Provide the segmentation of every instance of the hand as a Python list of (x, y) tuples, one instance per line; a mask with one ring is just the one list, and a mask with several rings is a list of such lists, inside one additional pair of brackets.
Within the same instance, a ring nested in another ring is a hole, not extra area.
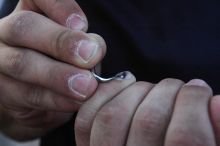
[(74, 111), (78, 110), (80, 104), (93, 94), (97, 87), (97, 82), (89, 70), (102, 60), (105, 54), (106, 48), (104, 40), (99, 36), (95, 34), (88, 34), (84, 32), (87, 30), (88, 25), (86, 17), (75, 1), (71, 0), (20, 0), (14, 12), (8, 16), (0, 20), (0, 91), (1, 131), (13, 138), (20, 140), (24, 140), (41, 136), (51, 129), (61, 125), (70, 119)]
[[(173, 79), (165, 79), (155, 85), (145, 82), (136, 82), (134, 80), (125, 80), (121, 82), (115, 81), (108, 84), (101, 84), (98, 89), (95, 95), (84, 104), (81, 108), (76, 119), (75, 130), (77, 146), (147, 146), (145, 145), (154, 146), (216, 146), (215, 140), (216, 141), (209, 115), (209, 101), (212, 96), (212, 90), (206, 83), (201, 80), (193, 80), (186, 84), (179, 80)], [(219, 96), (218, 99), (218, 105), (216, 101), (212, 104), (216, 108), (212, 108), (214, 120), (213, 125), (220, 121), (220, 116), (216, 116), (217, 110), (219, 111), (220, 103)], [(218, 137), (219, 139), (220, 126), (215, 126), (218, 133)]]

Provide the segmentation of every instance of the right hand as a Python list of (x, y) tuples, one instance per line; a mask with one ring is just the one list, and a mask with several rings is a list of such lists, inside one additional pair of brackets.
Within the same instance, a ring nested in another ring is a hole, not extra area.
[(55, 0), (20, 0), (14, 12), (8, 16), (0, 20), (0, 107), (1, 115), (0, 119), (1, 131), (13, 138), (20, 140), (24, 140), (40, 136), (49, 130), (59, 126), (71, 118), (74, 111), (78, 110), (80, 104), (93, 94), (96, 89), (98, 84), (89, 70), (99, 63), (104, 56), (106, 51), (106, 46), (104, 40), (99, 36), (95, 34), (88, 34), (84, 32), (88, 29), (88, 25), (86, 17), (76, 2), (72, 0), (63, 0), (59, 1)]

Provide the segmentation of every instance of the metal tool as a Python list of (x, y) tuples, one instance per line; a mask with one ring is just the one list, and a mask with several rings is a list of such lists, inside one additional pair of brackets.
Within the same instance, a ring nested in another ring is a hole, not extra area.
[(98, 75), (97, 74), (95, 68), (93, 68), (91, 72), (92, 72), (93, 76), (95, 77), (98, 82), (105, 83), (116, 79), (117, 80), (122, 80), (126, 78), (128, 72), (126, 71), (119, 73), (114, 76), (109, 78), (105, 78), (101, 77)]

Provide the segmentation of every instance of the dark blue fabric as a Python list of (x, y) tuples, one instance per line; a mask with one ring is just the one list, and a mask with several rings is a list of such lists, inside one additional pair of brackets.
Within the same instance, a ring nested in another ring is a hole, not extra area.
[(1, 2), (2, 6), (0, 6), (0, 18), (1, 18), (8, 15), (12, 10), (13, 12), (13, 10), (17, 3), (17, 0), (0, 0), (0, 4)]
[(95, 32), (101, 35), (106, 39), (108, 47), (108, 54), (104, 62), (103, 67), (105, 75), (126, 69), (127, 70), (132, 70), (139, 80), (143, 80), (155, 82), (167, 77), (178, 78), (187, 81), (193, 78), (201, 78), (207, 81), (214, 89), (215, 93), (220, 93), (220, 39), (220, 2), (216, 0), (181, 0), (177, 1), (173, 0), (156, 0), (152, 1), (146, 0), (95, 0), (91, 1), (85, 0), (79, 0), (79, 2), (86, 13), (90, 23), (90, 31)]

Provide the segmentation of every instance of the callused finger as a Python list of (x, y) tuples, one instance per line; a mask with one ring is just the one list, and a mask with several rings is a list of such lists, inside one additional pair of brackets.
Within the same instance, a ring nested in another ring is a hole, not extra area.
[(75, 1), (75, 0), (32, 0), (20, 0), (18, 5), (16, 9), (16, 11), (25, 10), (35, 11), (36, 12), (43, 13), (49, 17), (49, 18), (62, 25), (75, 30), (82, 30), (86, 31), (88, 27), (88, 23), (85, 15), (82, 10), (79, 6)]
[(97, 113), (105, 104), (111, 100), (124, 89), (135, 82), (135, 78), (131, 73), (127, 72), (126, 71), (126, 76), (123, 80), (119, 78), (108, 83), (104, 83), (100, 84), (97, 90), (93, 96), (85, 103), (83, 105), (80, 109), (77, 116), (75, 123), (75, 133), (77, 146), (89, 146), (90, 144), (90, 137), (93, 123)]
[(0, 72), (1, 72), (18, 80), (49, 89), (64, 96), (66, 96), (76, 100), (84, 100), (93, 94), (97, 86), (97, 82), (93, 76), (90, 71), (80, 69), (70, 65), (60, 62), (59, 62), (39, 53), (31, 50), (18, 48), (14, 48), (5, 46), (0, 49)]
[(172, 114), (173, 108), (173, 106), (175, 102), (176, 96), (183, 83), (182, 81), (175, 79), (164, 79), (156, 85), (154, 87), (147, 95), (143, 101), (138, 108), (133, 119), (129, 135), (128, 134), (127, 146), (161, 146), (163, 145), (164, 137), (167, 128)]
[(192, 80), (183, 87), (180, 91), (177, 97), (177, 99), (174, 110), (173, 116), (169, 125), (166, 135), (165, 146), (215, 146), (216, 144), (213, 130), (209, 116), (209, 100), (212, 95), (212, 91), (210, 87), (205, 82), (201, 80), (195, 79), (196, 80)]
[(79, 67), (84, 68), (91, 68), (101, 61), (105, 54), (106, 50), (106, 46), (104, 40), (99, 36), (94, 37), (94, 35), (89, 34), (79, 31), (74, 31), (61, 26), (61, 25), (57, 24), (49, 19), (43, 16), (33, 12), (27, 11), (22, 11), (20, 12), (14, 13), (4, 19), (0, 25), (0, 39), (5, 42), (11, 45), (24, 47), (36, 50), (54, 58), (61, 61), (66, 62)]
[(134, 114), (138, 106), (146, 95), (149, 92), (153, 85), (149, 83), (145, 82), (137, 82), (130, 86), (124, 90), (118, 95), (113, 99), (102, 107), (100, 111), (98, 112), (93, 125), (92, 129), (90, 142), (90, 146), (108, 146), (110, 145), (115, 146), (119, 146), (126, 145), (127, 135), (130, 129), (130, 124), (132, 120)]
[(10, 109), (13, 110), (28, 109), (45, 110), (49, 111), (66, 112), (73, 112), (78, 110), (81, 105), (81, 104), (77, 102), (72, 99), (65, 97), (64, 97), (49, 90), (48, 89), (18, 81), (2, 74), (0, 74), (0, 86), (3, 87), (4, 85), (4, 88), (0, 88), (1, 98), (0, 97), (1, 104)]

